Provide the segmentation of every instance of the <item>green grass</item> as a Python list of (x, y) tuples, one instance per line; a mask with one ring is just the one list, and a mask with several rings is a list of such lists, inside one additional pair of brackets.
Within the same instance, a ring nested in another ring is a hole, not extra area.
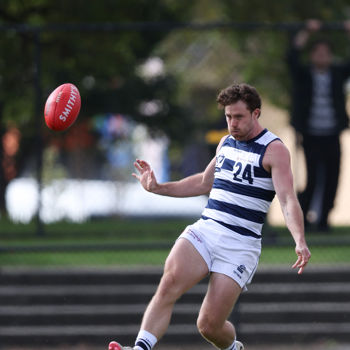
[(133, 237), (139, 238), (140, 236), (165, 237), (169, 234), (173, 234), (184, 229), (184, 227), (193, 222), (193, 220), (187, 219), (132, 219), (113, 218), (109, 219), (98, 219), (80, 223), (62, 222), (43, 225), (43, 236), (37, 235), (37, 226), (35, 222), (27, 224), (17, 224), (5, 219), (0, 219), (0, 239), (9, 240), (19, 239), (23, 240), (27, 239), (40, 241), (41, 240), (45, 241), (56, 238), (61, 239), (80, 239), (84, 240), (95, 239), (102, 237), (106, 238), (110, 237), (115, 238), (121, 238), (125, 237), (129, 239)]
[[(163, 219), (151, 220), (131, 220), (117, 218), (113, 219), (93, 220), (86, 223), (80, 224), (61, 222), (44, 226), (44, 235), (38, 237), (35, 222), (27, 225), (14, 224), (4, 219), (0, 220), (0, 249), (12, 247), (16, 248), (44, 247), (43, 251), (28, 252), (22, 251), (0, 251), (0, 266), (114, 266), (137, 265), (159, 265), (163, 264), (171, 246), (177, 237), (192, 220)], [(324, 235), (313, 233), (307, 235), (309, 244), (312, 254), (311, 264), (350, 264), (350, 229), (346, 227), (338, 227), (331, 234)], [(261, 264), (277, 264), (292, 265), (295, 261), (294, 245), (290, 235), (285, 227), (268, 227), (264, 233), (266, 240), (264, 244), (260, 261)], [(134, 245), (138, 243), (149, 244), (142, 248), (138, 247), (123, 249), (117, 249), (124, 244)], [(44, 251), (53, 247), (73, 247), (78, 248), (71, 251), (63, 249), (56, 251)], [(94, 247), (103, 245), (104, 250), (93, 249)], [(278, 243), (271, 246), (271, 241)], [(156, 245), (165, 244), (163, 248)]]
[[(311, 244), (310, 248), (312, 255), (310, 262), (310, 264), (339, 264), (350, 263), (350, 246), (334, 246), (328, 247), (312, 246)], [(296, 257), (292, 244), (290, 247), (263, 247), (262, 254), (260, 259), (260, 263), (273, 264), (294, 264)]]
[[(162, 265), (169, 251), (167, 248), (160, 250), (130, 250), (125, 251), (71, 252), (33, 253), (10, 253), (0, 254), (0, 266), (98, 266), (115, 266), (138, 265)], [(350, 247), (339, 246), (335, 246), (331, 248), (323, 247), (316, 247), (312, 249), (312, 258), (310, 263), (314, 265), (335, 264), (339, 264), (350, 263)], [(260, 264), (276, 264), (291, 265), (296, 261), (296, 256), (292, 247), (265, 247), (262, 252)]]
[[(0, 249), (4, 248), (55, 247), (64, 247), (79, 246), (78, 251), (20, 252), (0, 252), (0, 266), (99, 266), (130, 265), (162, 265), (172, 244), (187, 225), (193, 222), (193, 220), (177, 219), (131, 220), (115, 219), (92, 220), (86, 223), (78, 224), (67, 222), (61, 222), (44, 226), (44, 235), (38, 235), (36, 231), (36, 224), (33, 222), (27, 225), (14, 224), (6, 220), (0, 220)], [(150, 249), (134, 250), (107, 249), (112, 246), (117, 247), (122, 244), (139, 244), (137, 243), (151, 244)], [(165, 244), (167, 249), (153, 249), (152, 243), (157, 244)], [(104, 250), (93, 249), (92, 247), (104, 245)], [(84, 252), (84, 246), (89, 247)]]
[(113, 266), (150, 265), (161, 265), (163, 264), (168, 253), (167, 249), (158, 251), (150, 251), (146, 253), (143, 251), (133, 251), (113, 252), (109, 251), (105, 252), (86, 252), (46, 253), (15, 253), (0, 255), (0, 266), (81, 266)]

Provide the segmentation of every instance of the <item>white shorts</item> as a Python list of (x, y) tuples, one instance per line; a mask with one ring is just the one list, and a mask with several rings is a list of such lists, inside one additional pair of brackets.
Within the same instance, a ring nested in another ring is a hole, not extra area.
[(223, 227), (219, 224), (212, 220), (205, 220), (201, 219), (186, 228), (179, 238), (184, 238), (191, 242), (205, 261), (210, 272), (214, 272), (221, 273), (230, 277), (238, 283), (243, 290), (247, 290), (246, 285), (250, 283), (257, 268), (261, 251), (261, 241), (254, 238), (248, 238), (235, 233)]

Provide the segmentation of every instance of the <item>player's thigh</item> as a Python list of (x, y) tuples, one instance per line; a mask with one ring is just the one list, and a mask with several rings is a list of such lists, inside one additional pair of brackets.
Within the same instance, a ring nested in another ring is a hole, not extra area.
[(199, 320), (204, 320), (207, 322), (213, 322), (219, 326), (225, 322), (229, 316), (242, 290), (238, 283), (228, 276), (218, 273), (212, 273), (209, 283), (208, 291), (203, 301), (199, 316)]
[(179, 238), (176, 242), (170, 252), (166, 260), (162, 279), (161, 283), (167, 283), (177, 288), (179, 293), (183, 293), (199, 282), (201, 280), (209, 274), (208, 266), (191, 242), (183, 238)]

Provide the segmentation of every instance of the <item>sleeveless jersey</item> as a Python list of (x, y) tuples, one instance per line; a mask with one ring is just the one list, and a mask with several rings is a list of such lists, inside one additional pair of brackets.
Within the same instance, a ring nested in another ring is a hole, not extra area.
[(261, 133), (252, 139), (244, 142), (236, 140), (232, 136), (228, 136), (222, 145), (216, 157), (215, 177), (213, 185), (208, 201), (207, 205), (202, 214), (202, 219), (207, 220), (211, 219), (234, 233), (251, 237), (257, 239), (261, 239), (261, 231), (268, 210), (275, 194), (271, 176), (262, 166), (262, 162), (267, 146), (274, 140), (280, 139), (265, 128)]

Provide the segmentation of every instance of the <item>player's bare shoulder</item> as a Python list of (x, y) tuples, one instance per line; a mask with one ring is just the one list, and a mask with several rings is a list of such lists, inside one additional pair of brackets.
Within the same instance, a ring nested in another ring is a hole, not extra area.
[(290, 154), (288, 149), (281, 140), (277, 139), (276, 139), (267, 146), (265, 154), (263, 160), (263, 167), (269, 172), (271, 172), (271, 169), (277, 166), (289, 166), (290, 164)]

